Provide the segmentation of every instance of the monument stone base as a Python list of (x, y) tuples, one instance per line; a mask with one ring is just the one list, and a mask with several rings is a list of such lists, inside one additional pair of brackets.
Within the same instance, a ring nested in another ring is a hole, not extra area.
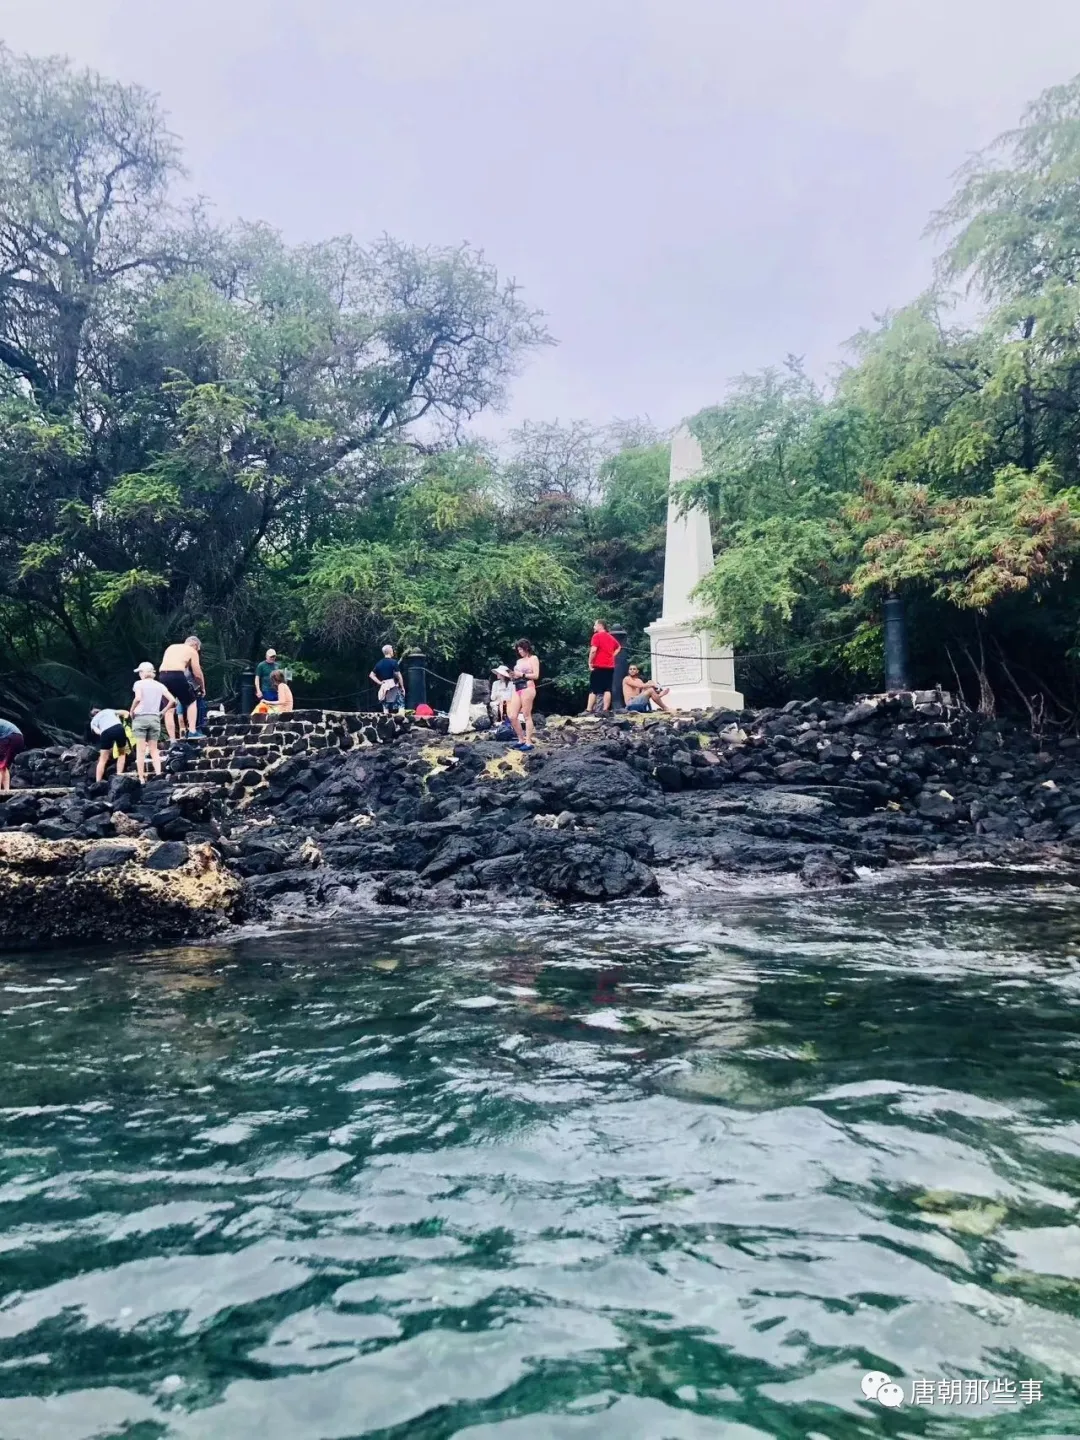
[(704, 709), (744, 709), (744, 696), (735, 689), (733, 650), (717, 643), (709, 632), (695, 630), (694, 622), (659, 619), (646, 628), (651, 644), (651, 677), (660, 685), (669, 687), (670, 693), (665, 697), (668, 704), (678, 711)]

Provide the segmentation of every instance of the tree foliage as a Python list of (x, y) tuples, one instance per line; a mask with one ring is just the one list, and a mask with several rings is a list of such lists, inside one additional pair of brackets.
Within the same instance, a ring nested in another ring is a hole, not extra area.
[(370, 533), (316, 547), (303, 580), (311, 625), (328, 644), (373, 652), (389, 636), (400, 646), (419, 648), (441, 663), (502, 664), (519, 635), (558, 631), (560, 619), (581, 608), (585, 598), (578, 580), (556, 551), (529, 537), (513, 535), (493, 496), (490, 468), (476, 452), (459, 452), (430, 460), (413, 483), (385, 501), (364, 528)]
[(170, 206), (170, 182), (179, 172), (179, 151), (152, 96), (55, 61), (22, 60), (0, 49), (0, 599), (11, 622), (11, 651), (25, 670), (62, 654), (80, 669), (130, 669), (130, 653), (150, 654), (170, 636), (197, 625), (212, 633), (220, 656), (245, 655), (269, 626), (299, 629), (316, 555), (323, 574), (329, 547), (352, 543), (358, 516), (378, 497), (418, 484), (425, 456), (455, 443), (464, 424), (505, 397), (505, 386), (529, 350), (548, 341), (542, 320), (478, 250), (410, 247), (385, 237), (366, 247), (346, 238), (292, 248), (265, 225), (211, 228), (199, 213), (182, 214)]
[(117, 320), (147, 277), (172, 271), (183, 260), (162, 220), (169, 179), (179, 171), (177, 148), (153, 99), (140, 89), (109, 82), (89, 72), (74, 73), (63, 61), (19, 58), (0, 45), (0, 362), (30, 386), (40, 403), (74, 402), (79, 381), (86, 376), (88, 332)]

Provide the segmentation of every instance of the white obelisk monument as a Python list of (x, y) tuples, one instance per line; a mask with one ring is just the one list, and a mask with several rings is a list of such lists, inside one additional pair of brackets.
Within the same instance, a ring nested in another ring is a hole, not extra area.
[(733, 650), (718, 644), (708, 630), (699, 628), (703, 617), (700, 605), (691, 598), (696, 587), (714, 566), (709, 516), (705, 508), (694, 506), (681, 514), (674, 488), (703, 469), (701, 445), (684, 423), (673, 437), (671, 450), (662, 617), (646, 628), (651, 642), (652, 677), (660, 684), (670, 687), (667, 703), (679, 710), (744, 708), (744, 698), (735, 688)]

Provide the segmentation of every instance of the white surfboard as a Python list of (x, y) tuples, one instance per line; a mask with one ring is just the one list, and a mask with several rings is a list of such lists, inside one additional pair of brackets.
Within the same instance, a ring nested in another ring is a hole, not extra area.
[(449, 711), (449, 734), (464, 734), (471, 726), (470, 708), (472, 700), (473, 676), (464, 673), (459, 676)]

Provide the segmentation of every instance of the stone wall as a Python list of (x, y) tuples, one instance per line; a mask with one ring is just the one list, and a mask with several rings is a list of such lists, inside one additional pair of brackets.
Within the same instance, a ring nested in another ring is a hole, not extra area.
[[(208, 718), (206, 728), (207, 740), (174, 747), (166, 752), (166, 769), (174, 776), (181, 774), (216, 788), (227, 799), (241, 802), (263, 786), (271, 772), (286, 760), (304, 754), (319, 758), (392, 742), (414, 727), (440, 729), (440, 721), (330, 710), (299, 710), (283, 715), (260, 717), (225, 716)], [(82, 781), (91, 774), (99, 752), (91, 746), (79, 745), (23, 751), (13, 766), (13, 786), (17, 789), (63, 788)]]
[(275, 716), (238, 717), (228, 716), (209, 719), (206, 726), (207, 741), (193, 752), (197, 757), (185, 767), (184, 774), (201, 783), (217, 783), (231, 801), (247, 799), (266, 784), (269, 774), (286, 761), (301, 754), (316, 759), (392, 742), (418, 724), (427, 725), (404, 716), (368, 715), (358, 712), (303, 710)]

